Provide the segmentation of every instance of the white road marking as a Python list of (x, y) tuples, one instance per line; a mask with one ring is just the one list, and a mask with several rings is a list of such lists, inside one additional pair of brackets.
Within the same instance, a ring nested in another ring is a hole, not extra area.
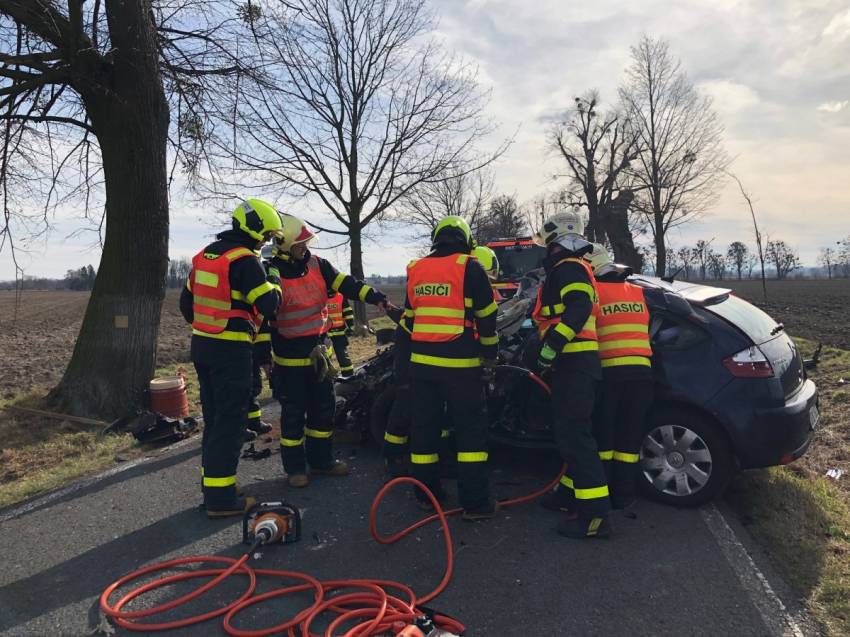
[(805, 637), (803, 630), (773, 589), (768, 580), (739, 539), (722, 514), (713, 503), (702, 508), (700, 512), (707, 526), (717, 541), (727, 560), (739, 579), (772, 635), (779, 637)]

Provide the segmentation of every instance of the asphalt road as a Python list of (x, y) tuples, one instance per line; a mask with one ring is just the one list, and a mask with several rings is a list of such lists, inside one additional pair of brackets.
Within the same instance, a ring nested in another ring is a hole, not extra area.
[[(479, 523), (451, 522), (456, 552), (455, 574), (450, 587), (431, 605), (467, 623), (469, 636), (616, 635), (810, 635), (805, 624), (793, 621), (794, 607), (784, 594), (787, 588), (772, 575), (765, 577), (749, 556), (758, 551), (741, 543), (719, 510), (679, 510), (642, 501), (635, 507), (635, 519), (616, 514), (613, 539), (578, 542), (562, 538), (553, 531), (558, 516), (532, 504), (506, 510), (496, 520)], [(197, 439), (155, 459), (21, 508), (0, 511), (0, 636), (80, 636), (92, 634), (101, 622), (97, 602), (100, 592), (119, 576), (148, 563), (193, 554), (241, 555), (240, 530), (237, 520), (210, 521), (196, 508), (199, 501), (198, 443)], [(382, 577), (403, 581), (420, 593), (431, 590), (440, 580), (444, 564), (441, 536), (435, 524), (391, 547), (378, 546), (368, 532), (368, 509), (383, 479), (378, 451), (370, 446), (339, 445), (338, 452), (355, 469), (349, 478), (316, 478), (306, 491), (286, 488), (278, 454), (261, 461), (241, 461), (238, 482), (262, 499), (287, 499), (304, 510), (304, 537), (299, 544), (269, 548), (261, 558), (261, 566), (306, 571), (320, 578)], [(557, 472), (558, 460), (544, 452), (499, 450), (493, 454), (493, 481), (498, 497), (512, 497), (532, 491)], [(297, 600), (270, 602), (245, 615), (242, 627), (261, 627), (278, 623), (295, 612)], [(388, 499), (382, 527), (391, 530), (420, 517), (409, 494), (399, 492)], [(193, 607), (167, 615), (174, 619), (191, 610), (211, 609), (217, 601), (233, 599), (245, 581), (236, 577)], [(207, 636), (225, 634), (217, 620), (170, 634)], [(273, 582), (262, 582), (260, 590), (272, 588)]]

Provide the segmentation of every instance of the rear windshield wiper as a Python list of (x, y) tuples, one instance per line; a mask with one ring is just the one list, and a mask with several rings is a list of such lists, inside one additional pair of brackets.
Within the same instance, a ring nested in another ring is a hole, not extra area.
[(784, 324), (780, 323), (778, 323), (770, 332), (771, 337), (776, 335), (785, 329)]

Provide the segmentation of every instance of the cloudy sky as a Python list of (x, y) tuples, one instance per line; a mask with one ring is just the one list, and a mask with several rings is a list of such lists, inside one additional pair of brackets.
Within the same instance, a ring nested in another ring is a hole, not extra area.
[[(805, 263), (813, 265), (819, 248), (850, 234), (850, 8), (846, 0), (663, 0), (573, 2), (569, 0), (432, 0), (440, 19), (437, 35), (447, 46), (478, 65), (481, 83), (492, 90), (490, 109), (503, 137), (519, 130), (514, 144), (496, 167), (497, 189), (526, 201), (558, 186), (551, 176), (565, 171), (556, 157), (546, 152), (545, 119), (568, 107), (576, 95), (594, 87), (599, 90), (603, 101), (613, 101), (629, 57), (629, 48), (644, 34), (665, 38), (698, 89), (712, 96), (725, 127), (725, 147), (734, 160), (733, 169), (755, 198), (764, 231), (797, 247)], [(67, 238), (77, 224), (60, 216), (53, 234), (20, 259), (27, 274), (59, 276), (68, 268), (99, 260), (90, 236)], [(728, 185), (708, 216), (670, 237), (674, 247), (714, 237), (717, 248), (737, 239), (750, 242), (752, 233), (746, 209), (735, 187)], [(209, 215), (184, 199), (173, 204), (171, 256), (190, 256), (201, 244), (198, 232), (210, 234)], [(404, 233), (390, 232), (366, 245), (366, 270), (375, 273), (401, 273), (412, 248)], [(8, 254), (0, 254), (0, 279), (12, 278), (13, 271)], [(344, 263), (344, 253), (329, 254)]]

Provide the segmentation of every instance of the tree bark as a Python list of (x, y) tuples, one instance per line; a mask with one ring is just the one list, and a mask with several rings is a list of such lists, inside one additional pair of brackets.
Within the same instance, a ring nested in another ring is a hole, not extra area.
[[(666, 255), (665, 232), (663, 225), (663, 216), (656, 212), (655, 217), (655, 226), (656, 268), (655, 275), (659, 277), (665, 276), (666, 272)], [(703, 279), (705, 278), (703, 268)]]
[[(355, 278), (361, 280), (365, 279), (362, 256), (362, 228), (349, 225), (350, 247), (350, 274)], [(358, 328), (367, 324), (366, 310), (365, 303), (358, 301), (354, 301), (353, 306), (355, 317), (355, 322)]]
[(643, 257), (635, 246), (632, 234), (628, 226), (628, 210), (634, 196), (630, 191), (623, 190), (611, 201), (599, 205), (599, 219), (612, 247), (616, 261), (629, 266), (636, 272), (641, 272), (643, 268)]
[(154, 26), (150, 17), (150, 2), (107, 2), (107, 16), (113, 44), (114, 66), (108, 77), (101, 77), (101, 82), (77, 87), (86, 106), (101, 149), (104, 171), (106, 202), (106, 230), (99, 270), (71, 360), (60, 384), (52, 391), (48, 401), (69, 413), (110, 419), (130, 412), (142, 405), (146, 389), (155, 369), (157, 336), (167, 277), (169, 228), (166, 149), (169, 113), (158, 65)]

